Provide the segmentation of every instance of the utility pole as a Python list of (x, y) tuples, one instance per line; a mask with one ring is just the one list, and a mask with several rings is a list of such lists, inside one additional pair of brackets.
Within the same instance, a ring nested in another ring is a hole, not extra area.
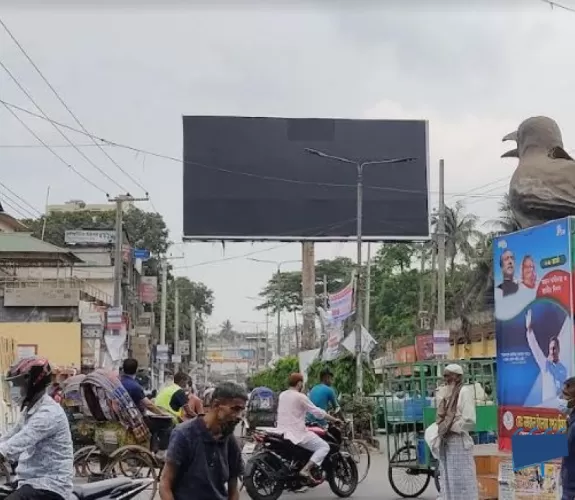
[(328, 310), (328, 294), (327, 279), (327, 275), (323, 275), (323, 306), (325, 311), (327, 312)]
[(438, 330), (445, 330), (445, 289), (446, 267), (446, 261), (445, 248), (446, 244), (445, 223), (445, 210), (444, 187), (444, 160), (441, 158), (439, 165), (439, 207), (437, 231), (438, 245), (438, 282), (437, 286), (438, 296)]
[(303, 317), (301, 333), (301, 342), (298, 343), (302, 350), (309, 350), (315, 347), (316, 334), (315, 329), (316, 293), (315, 292), (315, 261), (314, 242), (305, 240), (302, 244), (302, 307)]
[(196, 374), (198, 362), (197, 357), (197, 338), (196, 313), (194, 305), (190, 305), (190, 310), (190, 368), (192, 372), (192, 381), (195, 385), (196, 381)]
[(363, 372), (362, 339), (362, 317), (364, 312), (362, 302), (362, 268), (363, 210), (363, 172), (365, 167), (376, 165), (401, 163), (413, 161), (416, 158), (401, 158), (367, 161), (362, 162), (329, 154), (315, 149), (305, 148), (305, 152), (318, 156), (322, 158), (353, 165), (356, 169), (357, 173), (357, 195), (356, 218), (357, 225), (356, 229), (357, 237), (357, 268), (355, 294), (355, 343), (356, 365), (356, 387), (357, 395), (363, 395)]
[(277, 280), (276, 287), (277, 285), (276, 296), (277, 322), (276, 343), (276, 349), (278, 360), (281, 356), (281, 311), (280, 307), (281, 303), (280, 297), (281, 291), (281, 275), (280, 264), (278, 264), (277, 271)]
[(364, 318), (364, 323), (367, 330), (369, 330), (370, 322), (370, 309), (371, 287), (371, 243), (367, 243), (367, 254), (366, 277), (366, 296)]
[(264, 367), (267, 367), (268, 363), (269, 343), (269, 310), (266, 306), (266, 323), (265, 340), (264, 361)]
[(259, 371), (260, 365), (260, 334), (258, 325), (256, 323), (256, 354), (255, 358), (256, 364), (256, 371)]
[[(161, 259), (161, 299), (160, 322), (160, 345), (166, 345), (166, 324), (167, 302), (167, 258), (165, 257)], [(163, 386), (165, 379), (165, 361), (159, 361), (159, 387)]]
[[(164, 256), (161, 260), (160, 267), (161, 265), (161, 298), (160, 321), (160, 345), (166, 345), (166, 326), (167, 304), (167, 288), (168, 266), (168, 260), (177, 259), (183, 259), (183, 256)], [(159, 361), (159, 386), (161, 387), (165, 382), (165, 361)]]
[[(179, 336), (180, 335), (179, 328), (180, 313), (179, 302), (179, 290), (176, 283), (174, 281), (174, 354), (181, 358)], [(177, 363), (173, 363), (174, 375), (179, 371), (180, 366), (180, 362), (175, 362)]]
[(123, 242), (123, 205), (125, 202), (146, 201), (150, 200), (147, 196), (143, 198), (135, 198), (129, 194), (121, 195), (114, 198), (109, 198), (109, 202), (114, 202), (116, 206), (115, 235), (116, 239), (115, 243), (114, 266), (114, 298), (113, 296), (114, 307), (118, 308), (122, 306), (122, 288), (123, 266), (122, 252)]

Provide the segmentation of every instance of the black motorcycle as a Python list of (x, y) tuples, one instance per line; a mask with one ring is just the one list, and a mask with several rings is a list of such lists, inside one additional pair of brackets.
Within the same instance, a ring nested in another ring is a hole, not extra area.
[[(154, 479), (141, 479), (135, 480), (127, 478), (115, 478), (74, 486), (74, 499), (81, 500), (129, 500), (148, 488)], [(0, 500), (3, 500), (14, 491), (14, 487), (10, 484), (0, 485)]]
[(334, 494), (345, 499), (354, 493), (358, 484), (358, 472), (356, 464), (349, 454), (341, 450), (342, 438), (342, 431), (332, 424), (326, 429), (309, 426), (309, 430), (316, 433), (329, 444), (330, 451), (320, 467), (312, 468), (313, 485), (298, 473), (310, 459), (312, 453), (292, 443), (273, 429), (255, 431), (254, 437), (259, 444), (259, 450), (246, 462), (243, 480), (245, 489), (252, 500), (277, 500), (284, 491), (300, 491), (306, 487), (314, 487), (326, 480)]

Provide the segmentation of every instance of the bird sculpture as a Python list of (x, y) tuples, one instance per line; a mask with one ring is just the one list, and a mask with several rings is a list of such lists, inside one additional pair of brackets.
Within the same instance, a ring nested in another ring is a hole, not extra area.
[(548, 117), (539, 116), (529, 118), (522, 122), (517, 131), (504, 136), (503, 141), (516, 141), (518, 147), (503, 154), (503, 158), (508, 157), (519, 158), (519, 163), (510, 181), (509, 190), (509, 205), (521, 228), (527, 228), (570, 215), (575, 215), (575, 160), (564, 150), (561, 132), (556, 122)]

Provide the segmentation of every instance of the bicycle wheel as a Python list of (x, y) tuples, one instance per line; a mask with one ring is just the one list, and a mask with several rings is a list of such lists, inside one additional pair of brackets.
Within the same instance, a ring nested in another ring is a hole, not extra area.
[(363, 482), (367, 476), (370, 468), (371, 460), (369, 449), (367, 445), (362, 441), (356, 440), (352, 440), (346, 442), (345, 449), (350, 455), (356, 464), (358, 471), (358, 483)]
[(420, 469), (417, 463), (417, 448), (413, 445), (407, 445), (398, 449), (390, 459), (388, 467), (388, 478), (391, 486), (395, 493), (405, 498), (417, 498), (426, 490), (431, 480), (428, 470), (424, 470)]

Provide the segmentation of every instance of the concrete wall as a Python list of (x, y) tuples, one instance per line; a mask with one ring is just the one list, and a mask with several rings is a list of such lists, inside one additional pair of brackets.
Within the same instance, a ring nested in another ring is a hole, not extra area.
[(0, 336), (14, 339), (18, 345), (37, 345), (37, 354), (46, 357), (55, 365), (80, 367), (81, 357), (81, 325), (79, 322), (73, 323), (50, 323), (15, 322), (11, 323), (0, 323)]

